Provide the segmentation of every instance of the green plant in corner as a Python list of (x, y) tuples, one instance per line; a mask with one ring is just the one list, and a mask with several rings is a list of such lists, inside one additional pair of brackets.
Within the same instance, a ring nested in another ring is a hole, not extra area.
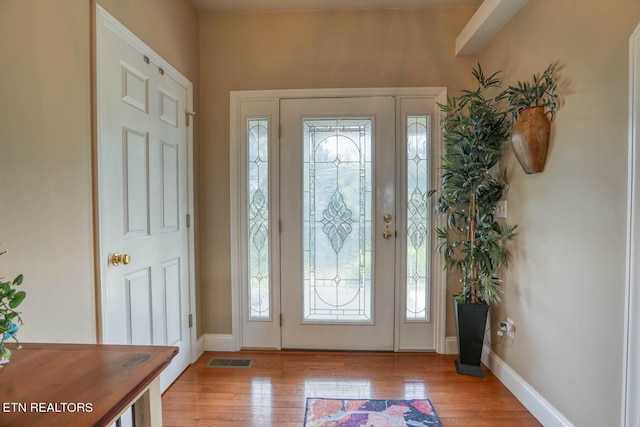
[(458, 96), (448, 98), (446, 105), (440, 104), (441, 110), (447, 113), (442, 122), (446, 153), (442, 158), (443, 163), (440, 188), (431, 192), (437, 194), (436, 214), (446, 216), (446, 226), (435, 230), (438, 237), (444, 240), (437, 247), (444, 256), (446, 269), (457, 269), (461, 272), (462, 292), (455, 298), (461, 302), (476, 304), (501, 300), (501, 279), (497, 277), (498, 270), (508, 264), (508, 251), (501, 243), (512, 235), (516, 227), (499, 223), (494, 217), (494, 208), (507, 189), (506, 171), (498, 171), (498, 163), (501, 158), (503, 145), (509, 137), (511, 126), (507, 111), (501, 108), (501, 101), (507, 96), (500, 89), (501, 82), (496, 73), (486, 77), (479, 63), (473, 74), (479, 84), (475, 91), (465, 90)]
[[(19, 313), (15, 310), (22, 302), (26, 296), (25, 291), (18, 291), (17, 287), (23, 283), (23, 275), (21, 274), (11, 281), (6, 281), (0, 277), (0, 367), (9, 361), (11, 354), (11, 350), (4, 345), (6, 341), (13, 339), (17, 344), (17, 349), (21, 348), (20, 344), (16, 336), (20, 325), (23, 323)], [(5, 252), (0, 252), (1, 256)]]

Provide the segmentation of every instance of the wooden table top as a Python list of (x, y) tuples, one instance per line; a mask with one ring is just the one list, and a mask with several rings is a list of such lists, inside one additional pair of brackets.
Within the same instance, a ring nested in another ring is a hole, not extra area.
[(132, 402), (160, 373), (179, 351), (176, 347), (73, 344), (24, 344), (22, 349), (13, 351), (10, 363), (0, 370), (0, 427), (19, 426), (83, 426), (104, 426), (134, 402)]

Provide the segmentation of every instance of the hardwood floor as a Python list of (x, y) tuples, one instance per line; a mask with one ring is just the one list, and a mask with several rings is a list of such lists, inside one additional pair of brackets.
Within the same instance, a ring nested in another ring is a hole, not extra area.
[[(163, 395), (163, 418), (165, 427), (204, 426), (303, 427), (306, 397), (381, 398), (403, 399), (427, 398), (431, 400), (444, 427), (469, 426), (537, 426), (541, 425), (484, 366), (485, 378), (456, 375), (454, 365), (455, 356), (426, 353), (309, 352), (290, 351), (244, 351), (237, 353), (206, 352), (194, 365), (189, 367)], [(255, 359), (252, 368), (210, 368), (206, 365), (214, 357)]]

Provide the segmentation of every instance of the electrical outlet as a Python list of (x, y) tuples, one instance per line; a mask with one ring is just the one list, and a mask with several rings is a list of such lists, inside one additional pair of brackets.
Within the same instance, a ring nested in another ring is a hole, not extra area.
[(506, 218), (507, 216), (507, 201), (505, 200), (499, 200), (494, 207), (494, 217), (499, 218)]
[(514, 338), (516, 328), (515, 323), (512, 319), (508, 318), (507, 317), (506, 328), (507, 336), (511, 338)]

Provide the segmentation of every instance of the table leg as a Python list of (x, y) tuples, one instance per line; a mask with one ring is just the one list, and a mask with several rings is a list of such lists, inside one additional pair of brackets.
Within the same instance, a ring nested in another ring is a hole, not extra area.
[(160, 383), (160, 378), (158, 375), (147, 389), (134, 404), (134, 425), (137, 427), (153, 427), (162, 426), (162, 407)]

